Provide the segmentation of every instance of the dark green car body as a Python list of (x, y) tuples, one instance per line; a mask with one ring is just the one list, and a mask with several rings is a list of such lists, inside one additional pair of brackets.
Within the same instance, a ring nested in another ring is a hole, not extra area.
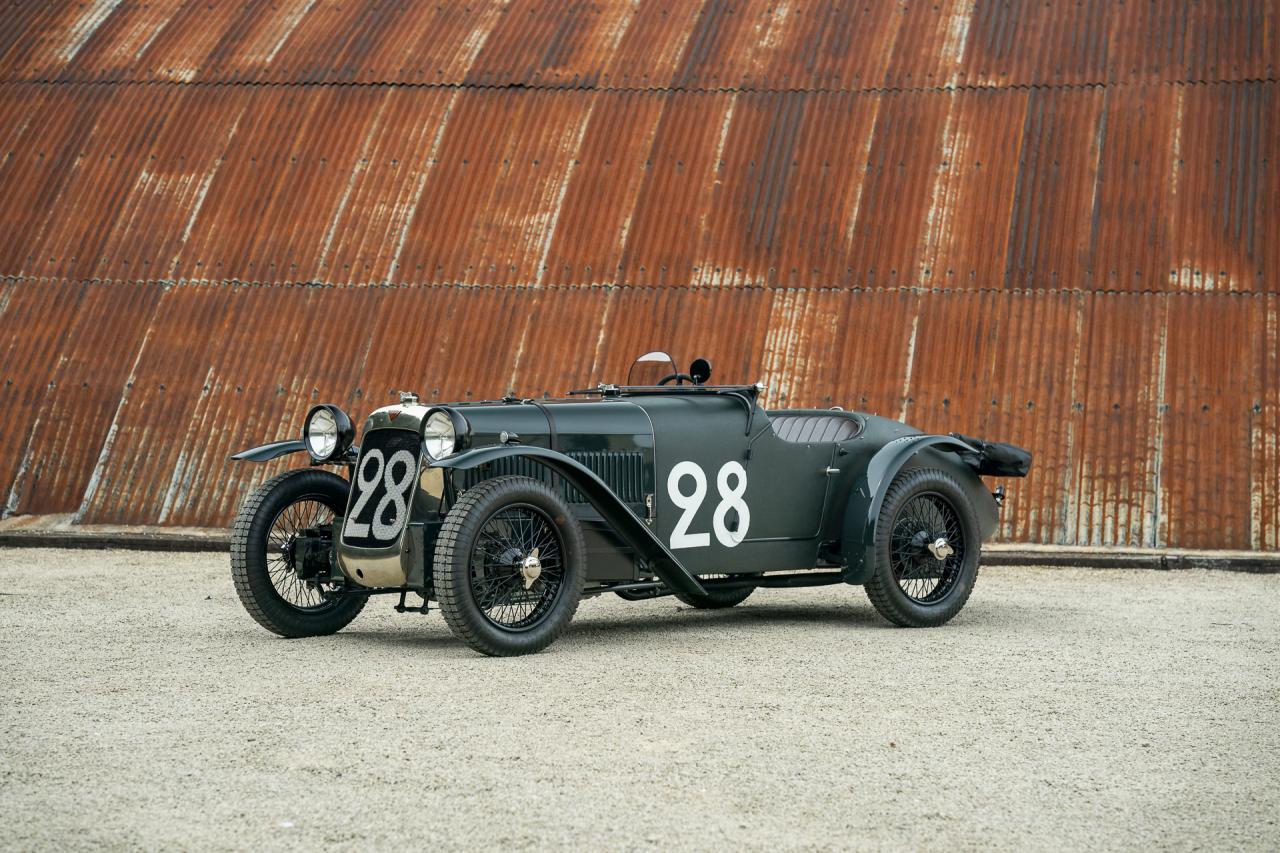
[[(903, 471), (922, 466), (947, 472), (964, 488), (976, 513), (982, 540), (997, 529), (997, 500), (962, 454), (974, 448), (956, 436), (925, 434), (899, 422), (867, 414), (837, 410), (766, 411), (759, 405), (757, 386), (684, 386), (602, 388), (570, 398), (425, 405), (413, 399), (375, 411), (360, 430), (359, 445), (342, 458), (353, 486), (345, 514), (332, 523), (332, 577), (347, 584), (386, 590), (414, 590), (432, 598), (432, 555), (446, 514), (461, 493), (488, 479), (519, 474), (545, 482), (562, 496), (581, 525), (587, 547), (586, 593), (633, 587), (702, 594), (700, 576), (821, 571), (851, 584), (865, 583), (874, 565), (875, 527), (886, 488)], [(431, 459), (418, 437), (430, 413), (447, 412), (456, 429), (456, 449), (442, 459)], [(413, 459), (412, 482), (401, 469), (384, 484), (364, 462), (378, 448)], [(303, 448), (300, 442), (283, 442), (238, 454), (238, 458), (258, 460)], [(404, 488), (401, 498), (387, 499), (387, 489)]]

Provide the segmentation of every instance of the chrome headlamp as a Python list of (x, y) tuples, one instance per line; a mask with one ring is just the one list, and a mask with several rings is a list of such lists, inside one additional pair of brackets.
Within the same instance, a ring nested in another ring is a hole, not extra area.
[(454, 453), (457, 448), (457, 434), (453, 419), (448, 411), (436, 410), (430, 413), (423, 425), (422, 434), (423, 448), (430, 459), (436, 460), (444, 458)]
[(315, 463), (331, 462), (342, 456), (352, 444), (354, 437), (354, 428), (350, 419), (339, 407), (331, 404), (322, 404), (312, 408), (306, 418), (303, 431), (303, 439), (307, 452)]

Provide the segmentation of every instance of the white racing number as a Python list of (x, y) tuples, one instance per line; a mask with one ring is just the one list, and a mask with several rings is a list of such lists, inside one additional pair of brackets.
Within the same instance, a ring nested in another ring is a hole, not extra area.
[[(670, 544), (673, 549), (704, 547), (710, 545), (710, 536), (706, 533), (689, 534), (688, 529), (696, 512), (706, 495), (707, 483), (705, 474), (697, 464), (690, 461), (683, 461), (674, 466), (668, 477), (668, 492), (673, 504), (684, 510), (671, 535)], [(680, 480), (686, 476), (692, 478), (694, 482), (693, 492), (687, 495), (680, 491)]]
[[(356, 473), (357, 500), (352, 507), (344, 529), (344, 536), (358, 539), (370, 537), (379, 541), (392, 541), (397, 537), (408, 517), (406, 492), (413, 479), (415, 457), (409, 450), (398, 450), (386, 461), (381, 449), (373, 448), (366, 453)], [(385, 487), (382, 497), (375, 505), (371, 521), (359, 522), (366, 506), (379, 490), (379, 484)], [(389, 519), (384, 517), (389, 506), (393, 511)]]
[[(727, 547), (734, 547), (744, 539), (750, 523), (750, 511), (743, 499), (747, 486), (746, 472), (742, 465), (735, 461), (730, 461), (721, 467), (717, 475), (717, 489), (722, 501), (717, 505), (713, 518), (713, 530), (720, 543)], [(726, 516), (729, 510), (736, 511), (738, 518), (737, 530), (729, 530), (726, 524)], [(729, 476), (735, 477), (736, 483), (734, 489), (729, 487)]]
[[(710, 533), (690, 533), (689, 528), (707, 493), (707, 477), (702, 468), (692, 461), (683, 461), (673, 467), (667, 481), (668, 493), (672, 502), (683, 511), (672, 532), (670, 541), (671, 549), (702, 547), (710, 546)], [(724, 464), (717, 473), (716, 484), (721, 499), (713, 515), (713, 530), (718, 541), (726, 547), (734, 547), (742, 542), (750, 525), (750, 509), (743, 499), (747, 488), (746, 471), (740, 463), (731, 461)], [(737, 530), (730, 530), (725, 522), (729, 510), (736, 511), (738, 518)], [(686, 493), (681, 489), (681, 481), (688, 478), (693, 480), (692, 492)], [(730, 487), (731, 476), (736, 482)]]

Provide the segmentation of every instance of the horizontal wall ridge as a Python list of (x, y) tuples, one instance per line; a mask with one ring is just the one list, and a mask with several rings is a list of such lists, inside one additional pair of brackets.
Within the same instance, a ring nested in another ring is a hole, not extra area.
[(202, 89), (397, 89), (435, 91), (504, 91), (634, 93), (712, 95), (726, 94), (835, 95), (920, 94), (978, 92), (1078, 91), (1150, 87), (1201, 87), (1277, 83), (1279, 76), (1232, 78), (1099, 80), (1056, 83), (1041, 82), (997, 84), (977, 83), (973, 84), (959, 83), (930, 86), (777, 87), (763, 86), (633, 86), (578, 82), (556, 83), (490, 83), (461, 81), (443, 82), (383, 80), (363, 81), (317, 80), (183, 80), (120, 78), (14, 78), (0, 80), (0, 86), (57, 87), (140, 87)]
[(1039, 295), (1065, 295), (1139, 297), (1226, 297), (1263, 299), (1280, 295), (1280, 288), (1267, 290), (1191, 289), (1182, 290), (988, 287), (956, 288), (912, 286), (876, 287), (802, 287), (747, 284), (720, 287), (696, 283), (663, 285), (620, 283), (505, 283), (431, 282), (329, 282), (309, 280), (264, 281), (234, 279), (135, 279), (36, 277), (6, 275), (0, 277), (3, 283), (42, 285), (149, 286), (169, 289), (187, 287), (218, 287), (263, 289), (372, 290), (419, 290), (589, 292), (594, 291), (651, 292), (655, 293), (684, 292), (704, 294), (750, 292), (809, 294), (928, 294), (979, 295), (1002, 294), (1022, 296)]

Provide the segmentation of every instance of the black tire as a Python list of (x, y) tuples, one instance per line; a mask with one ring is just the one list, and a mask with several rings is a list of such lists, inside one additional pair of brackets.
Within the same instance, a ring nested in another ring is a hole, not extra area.
[[(706, 595), (699, 595), (675, 591), (674, 595), (685, 604), (698, 609), (722, 609), (732, 607), (742, 602), (755, 591), (755, 587), (735, 588), (717, 588), (707, 587)], [(701, 579), (711, 579), (737, 577), (732, 575), (707, 575)]]
[(654, 592), (654, 591), (645, 590), (643, 591), (616, 591), (614, 594), (625, 600), (633, 602), (653, 600), (664, 595), (661, 591)]
[(287, 551), (281, 547), (281, 531), (288, 528), (289, 513), (311, 512), (310, 519), (323, 514), (317, 507), (322, 507), (335, 516), (344, 511), (348, 490), (347, 481), (330, 472), (308, 469), (287, 472), (270, 479), (252, 492), (242, 506), (231, 530), (231, 572), (237, 594), (249, 614), (266, 629), (286, 638), (328, 635), (341, 630), (359, 614), (367, 600), (364, 596), (337, 596), (327, 587), (310, 587), (293, 577)]
[[(579, 524), (562, 498), (544, 484), (531, 478), (510, 476), (486, 480), (465, 492), (448, 513), (437, 540), (434, 562), (434, 583), (440, 609), (451, 631), (474, 649), (489, 656), (517, 656), (541, 651), (564, 631), (578, 607), (585, 579), (585, 548)], [(530, 578), (521, 572), (522, 562), (532, 556), (539, 564), (537, 577)]]
[[(890, 485), (877, 521), (875, 548), (876, 565), (865, 589), (875, 609), (890, 622), (903, 627), (934, 627), (946, 623), (962, 609), (976, 583), (981, 547), (977, 514), (967, 494), (951, 475), (938, 469), (916, 469), (900, 473)], [(941, 536), (955, 552), (939, 560), (927, 546)]]

